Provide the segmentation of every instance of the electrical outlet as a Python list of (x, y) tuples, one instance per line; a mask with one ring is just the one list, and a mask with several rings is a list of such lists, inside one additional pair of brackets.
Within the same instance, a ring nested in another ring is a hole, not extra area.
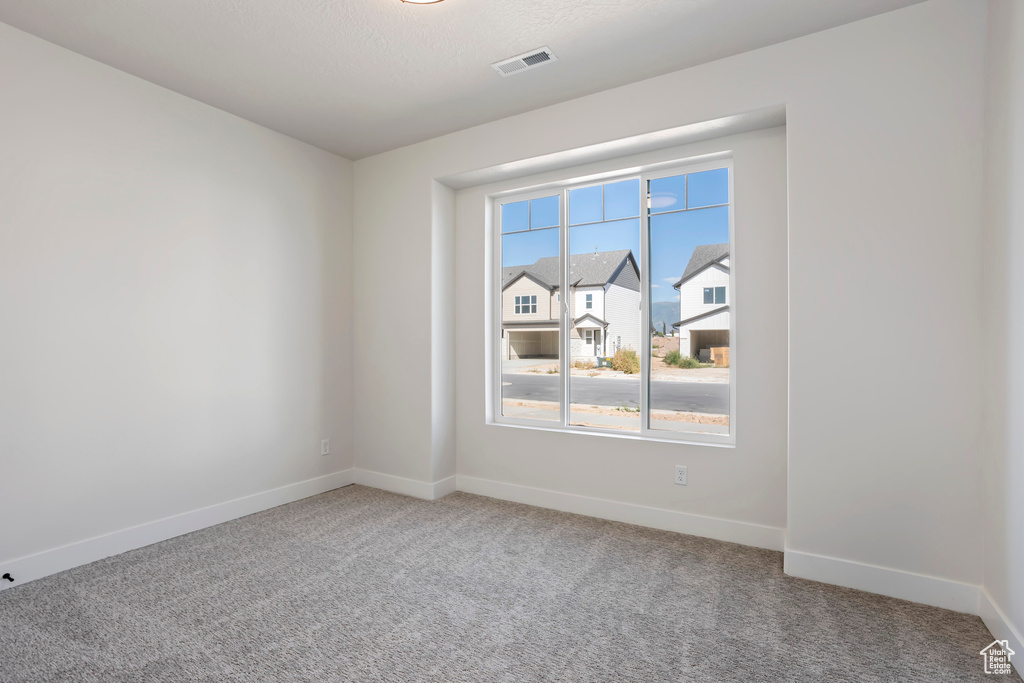
[(329, 448), (329, 439), (325, 439), (321, 441), (321, 451), (320, 456), (324, 456), (328, 455), (330, 451)]
[(675, 465), (675, 476), (674, 483), (678, 485), (687, 485), (687, 466)]

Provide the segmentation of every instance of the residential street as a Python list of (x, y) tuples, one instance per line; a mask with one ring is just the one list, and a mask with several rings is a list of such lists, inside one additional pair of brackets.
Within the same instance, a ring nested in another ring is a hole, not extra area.
[[(651, 396), (652, 408), (712, 414), (729, 414), (729, 384), (721, 384), (672, 381), (652, 381), (651, 386)], [(572, 376), (570, 383), (573, 402), (605, 406), (637, 405), (640, 398), (640, 379), (598, 378)], [(502, 398), (557, 402), (559, 398), (559, 376), (521, 373), (502, 374)]]

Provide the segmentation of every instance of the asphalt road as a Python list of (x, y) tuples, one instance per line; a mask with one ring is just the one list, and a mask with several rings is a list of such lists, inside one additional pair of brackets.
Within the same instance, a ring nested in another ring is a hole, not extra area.
[[(729, 414), (729, 384), (670, 381), (651, 381), (651, 408), (717, 414)], [(571, 402), (605, 406), (638, 405), (640, 398), (640, 378), (598, 378), (572, 376), (570, 380)], [(508, 399), (559, 401), (559, 376), (555, 375), (510, 373), (502, 375), (502, 397)]]

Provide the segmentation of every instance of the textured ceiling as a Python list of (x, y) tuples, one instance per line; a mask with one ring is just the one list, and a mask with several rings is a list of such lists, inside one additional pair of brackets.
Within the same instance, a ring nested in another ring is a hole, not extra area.
[[(428, 6), (385, 0), (0, 0), (0, 20), (74, 51), (304, 141), (354, 159), (543, 106), (796, 37), (911, 4), (921, 0), (451, 0)], [(560, 61), (504, 79), (489, 64), (546, 44)]]

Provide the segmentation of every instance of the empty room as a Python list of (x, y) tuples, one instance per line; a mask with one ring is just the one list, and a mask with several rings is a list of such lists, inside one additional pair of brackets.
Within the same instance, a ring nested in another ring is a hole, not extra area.
[(0, 0), (0, 681), (628, 681), (1019, 681), (1024, 644), (1024, 0)]

